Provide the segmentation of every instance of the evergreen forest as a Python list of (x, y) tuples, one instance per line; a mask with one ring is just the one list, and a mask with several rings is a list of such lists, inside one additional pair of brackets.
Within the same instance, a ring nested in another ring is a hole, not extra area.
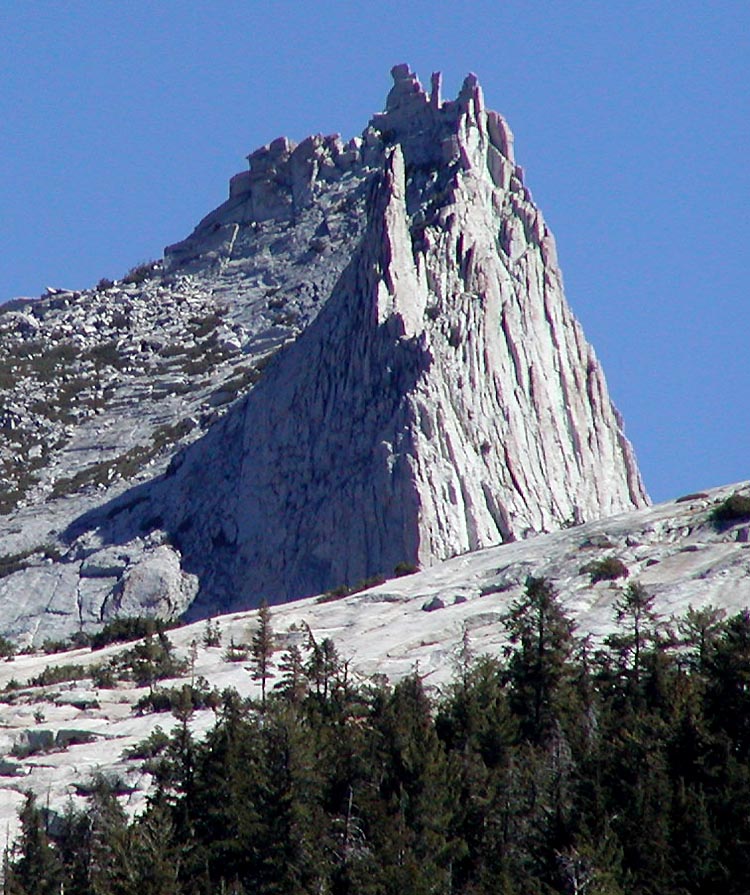
[(190, 733), (191, 701), (173, 708), (178, 722), (170, 735), (158, 730), (140, 745), (144, 766), (156, 779), (147, 810), (130, 821), (119, 804), (116, 780), (95, 780), (88, 810), (53, 818), (29, 795), (22, 809), (20, 839), (4, 855), (4, 893), (13, 895), (341, 895), (746, 895), (750, 890), (750, 611), (730, 617), (711, 607), (690, 610), (679, 622), (658, 617), (651, 596), (635, 581), (618, 591), (615, 632), (601, 644), (579, 637), (549, 581), (532, 577), (504, 617), (508, 646), (501, 656), (473, 655), (470, 632), (465, 632), (450, 686), (434, 692), (417, 670), (399, 683), (355, 681), (332, 641), (308, 637), (282, 653), (275, 650), (270, 611), (264, 609), (250, 660), (263, 697), (248, 702), (229, 689), (222, 694), (212, 731), (200, 742)]

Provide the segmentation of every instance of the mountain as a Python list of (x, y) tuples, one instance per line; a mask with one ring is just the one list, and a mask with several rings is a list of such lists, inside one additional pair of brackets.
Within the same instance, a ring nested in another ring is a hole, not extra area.
[(141, 265), (116, 284), (104, 281), (82, 294), (55, 290), (45, 299), (0, 315), (3, 399), (0, 422), (7, 434), (0, 456), (6, 552), (0, 563), (0, 628), (17, 637), (60, 636), (120, 614), (201, 615), (305, 596), (417, 565), (424, 567), (459, 554), (647, 505), (647, 496), (598, 362), (565, 300), (552, 237), (514, 161), (512, 134), (502, 116), (486, 109), (476, 77), (468, 76), (456, 100), (442, 102), (437, 74), (428, 95), (406, 65), (396, 66), (384, 113), (375, 115), (360, 138), (310, 137), (298, 145), (281, 138), (249, 155), (249, 170), (231, 179), (229, 199), (204, 219), (189, 238), (166, 249), (163, 261)]

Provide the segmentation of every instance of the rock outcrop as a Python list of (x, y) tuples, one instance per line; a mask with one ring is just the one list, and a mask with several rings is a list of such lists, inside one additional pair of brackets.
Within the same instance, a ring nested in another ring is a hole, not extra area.
[[(476, 77), (468, 76), (456, 100), (441, 102), (439, 75), (428, 94), (407, 66), (397, 66), (384, 113), (375, 115), (361, 137), (344, 144), (337, 136), (308, 138), (297, 145), (281, 138), (249, 156), (250, 170), (231, 179), (229, 199), (203, 220), (189, 238), (165, 250), (163, 284), (202, 283), (202, 295), (220, 295), (224, 314), (210, 344), (217, 372), (191, 408), (192, 427), (173, 440), (178, 452), (162, 477), (169, 450), (148, 456), (156, 478), (143, 475), (135, 488), (110, 490), (68, 507), (52, 561), (22, 540), (23, 566), (0, 581), (7, 607), (24, 605), (10, 629), (32, 615), (28, 601), (14, 596), (25, 575), (47, 580), (60, 565), (53, 592), (37, 598), (42, 610), (54, 604), (57, 627), (86, 626), (118, 610), (179, 612), (192, 601), (193, 614), (297, 597), (393, 571), (397, 563), (428, 565), (449, 556), (645, 505), (647, 500), (634, 457), (593, 352), (565, 301), (552, 237), (515, 164), (512, 133), (501, 115), (486, 109)], [(261, 357), (238, 384), (235, 358)], [(169, 344), (156, 346), (163, 359), (179, 348), (172, 331)], [(206, 334), (193, 324), (193, 361)], [(30, 335), (39, 343), (37, 318), (24, 311)], [(181, 387), (197, 388), (189, 375)]]
[[(643, 505), (646, 499), (631, 449), (609, 399), (600, 366), (564, 300), (553, 240), (514, 163), (511, 130), (497, 113), (486, 111), (476, 78), (468, 77), (456, 102), (439, 103), (437, 78), (429, 97), (405, 66), (398, 66), (385, 112), (373, 118), (362, 145), (381, 148), (368, 199), (367, 225), (359, 247), (315, 322), (277, 361), (246, 401), (190, 452), (153, 500), (199, 579), (204, 610), (219, 598), (229, 608), (252, 605), (263, 597), (277, 602), (392, 572), (399, 563), (427, 565), (456, 554)], [(291, 168), (296, 150), (276, 149), (281, 164)], [(264, 208), (293, 208), (294, 202), (270, 204), (264, 180)]]

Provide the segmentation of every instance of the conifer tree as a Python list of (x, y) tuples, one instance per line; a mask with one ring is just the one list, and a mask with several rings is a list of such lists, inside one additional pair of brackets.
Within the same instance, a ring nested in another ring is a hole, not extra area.
[(130, 874), (133, 881), (132, 891), (134, 895), (182, 895), (178, 881), (180, 865), (180, 857), (174, 841), (174, 827), (167, 807), (157, 801), (151, 804), (148, 811), (137, 819), (130, 831)]
[(45, 826), (43, 812), (37, 805), (35, 796), (29, 792), (19, 813), (21, 828), (18, 860), (7, 862), (4, 895), (58, 895), (62, 879), (62, 867), (58, 856), (51, 844)]
[(96, 783), (91, 799), (90, 813), (92, 829), (90, 881), (92, 895), (141, 895), (134, 886), (131, 874), (131, 861), (130, 838), (126, 816), (113, 791), (111, 784), (101, 777)]
[(690, 666), (699, 671), (705, 670), (709, 654), (718, 641), (723, 630), (727, 611), (709, 604), (696, 610), (690, 604), (688, 610), (678, 623), (678, 629), (684, 645), (689, 648)]
[(708, 677), (706, 699), (707, 716), (712, 728), (728, 737), (731, 751), (741, 756), (743, 760), (750, 762), (750, 610), (746, 609), (727, 620), (721, 636), (710, 651), (707, 663)]
[(398, 683), (390, 694), (382, 694), (374, 708), (373, 720), (378, 748), (377, 778), (379, 782), (380, 808), (374, 831), (382, 862), (382, 884), (387, 892), (445, 892), (449, 884), (454, 843), (450, 835), (450, 823), (453, 795), (448, 765), (442, 745), (437, 737), (431, 715), (431, 706), (419, 676), (412, 675)]
[(528, 577), (524, 595), (513, 603), (503, 620), (510, 642), (516, 646), (509, 663), (509, 677), (511, 685), (511, 705), (521, 721), (521, 735), (539, 744), (548, 736), (564, 712), (569, 690), (570, 668), (569, 661), (575, 646), (574, 632), (575, 626), (565, 613), (551, 583), (543, 578)]
[(328, 700), (337, 675), (341, 668), (341, 662), (334, 641), (330, 638), (325, 638), (319, 644), (308, 624), (307, 629), (307, 638), (308, 660), (305, 667), (305, 673), (309, 681), (314, 685), (316, 695), (324, 701)]
[(89, 895), (91, 890), (89, 882), (91, 861), (92, 824), (89, 813), (75, 810), (70, 801), (64, 812), (59, 832), (56, 836), (56, 844), (64, 870), (64, 890), (67, 895)]
[(281, 657), (277, 668), (283, 675), (274, 688), (277, 692), (288, 700), (291, 704), (296, 705), (300, 703), (304, 697), (307, 687), (302, 653), (298, 645), (292, 643), (288, 649)]
[(607, 645), (614, 651), (627, 678), (632, 681), (635, 691), (639, 689), (644, 668), (644, 658), (648, 650), (657, 646), (664, 626), (661, 617), (653, 608), (655, 599), (640, 582), (631, 581), (614, 604), (615, 616), (620, 631), (606, 638)]
[(253, 634), (251, 642), (251, 659), (252, 679), (261, 682), (261, 709), (265, 712), (266, 704), (266, 695), (267, 681), (272, 675), (271, 669), (273, 664), (272, 656), (275, 650), (275, 640), (272, 625), (270, 608), (265, 598), (260, 604), (257, 615), (257, 626)]

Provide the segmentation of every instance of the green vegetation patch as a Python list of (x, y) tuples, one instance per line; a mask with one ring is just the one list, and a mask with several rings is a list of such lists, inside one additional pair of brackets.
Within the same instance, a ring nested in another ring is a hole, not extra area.
[(591, 578), (591, 583), (594, 584), (600, 581), (609, 581), (618, 579), (628, 577), (629, 571), (624, 563), (618, 558), (614, 556), (610, 556), (598, 560), (594, 560), (584, 565), (581, 569), (581, 574), (589, 574)]
[(739, 492), (735, 492), (719, 504), (711, 511), (711, 518), (715, 525), (720, 528), (724, 528), (739, 522), (750, 521), (750, 496), (740, 494)]

